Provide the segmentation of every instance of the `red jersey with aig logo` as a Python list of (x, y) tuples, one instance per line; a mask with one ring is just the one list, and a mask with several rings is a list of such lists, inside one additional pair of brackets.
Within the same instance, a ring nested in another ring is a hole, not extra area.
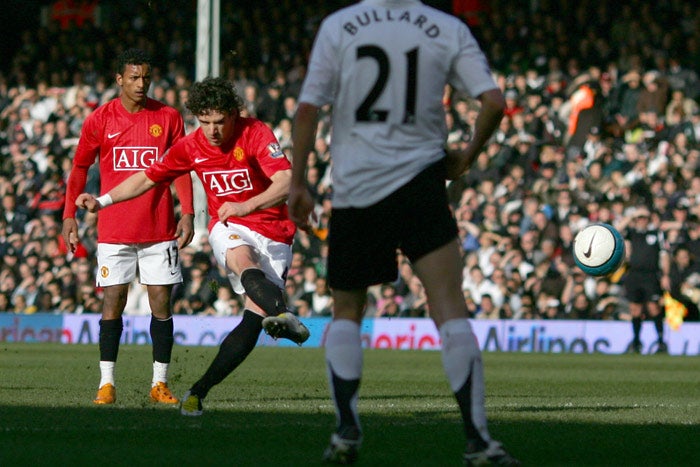
[[(182, 174), (194, 170), (202, 182), (207, 197), (208, 211), (210, 218), (209, 231), (218, 220), (217, 211), (225, 201), (241, 203), (265, 191), (271, 184), (270, 176), (279, 171), (291, 169), (291, 165), (281, 149), (278, 141), (268, 126), (261, 121), (253, 118), (237, 117), (234, 134), (229, 143), (219, 147), (211, 145), (200, 128), (186, 136), (170, 149), (162, 161), (152, 165), (146, 172), (147, 177), (157, 183), (172, 181)], [(231, 217), (228, 221), (242, 225), (272, 240), (291, 245), (296, 229), (294, 223), (289, 220), (286, 203), (260, 210), (243, 217)]]
[[(85, 170), (99, 158), (100, 192), (105, 193), (138, 171), (143, 171), (162, 158), (168, 148), (184, 136), (184, 126), (182, 118), (177, 110), (150, 98), (144, 109), (135, 113), (128, 113), (118, 97), (97, 108), (84, 122), (74, 160), (74, 170)], [(103, 243), (149, 243), (175, 239), (176, 224), (171, 193), (169, 184), (162, 184), (132, 200), (112, 205), (100, 210), (98, 217), (98, 242)], [(67, 202), (63, 217), (75, 217), (75, 204)]]

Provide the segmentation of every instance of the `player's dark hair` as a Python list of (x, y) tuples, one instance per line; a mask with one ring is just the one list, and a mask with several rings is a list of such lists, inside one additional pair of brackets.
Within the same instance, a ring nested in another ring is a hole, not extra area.
[(200, 82), (194, 83), (190, 89), (186, 105), (189, 110), (194, 116), (206, 114), (211, 111), (238, 115), (243, 108), (244, 104), (233, 83), (224, 78), (218, 77), (208, 77)]
[(118, 56), (117, 63), (117, 74), (120, 74), (124, 73), (125, 67), (128, 65), (140, 65), (145, 64), (151, 66), (151, 59), (149, 55), (144, 51), (140, 49), (135, 48), (131, 48), (124, 51)]

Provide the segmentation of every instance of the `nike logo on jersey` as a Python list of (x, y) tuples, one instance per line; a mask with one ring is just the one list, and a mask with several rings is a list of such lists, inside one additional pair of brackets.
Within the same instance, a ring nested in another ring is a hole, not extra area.
[(209, 159), (207, 158), (195, 158), (194, 161), (195, 164), (197, 164), (205, 161)]
[(123, 132), (118, 132), (116, 133), (111, 133), (107, 134), (107, 138), (110, 139), (112, 139), (116, 137), (122, 133)]

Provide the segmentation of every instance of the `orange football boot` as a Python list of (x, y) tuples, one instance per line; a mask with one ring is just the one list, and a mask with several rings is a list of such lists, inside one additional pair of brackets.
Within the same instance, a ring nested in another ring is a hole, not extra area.
[(152, 387), (150, 393), (150, 397), (153, 402), (168, 404), (176, 404), (180, 401), (175, 397), (173, 395), (165, 382), (159, 382), (154, 386)]
[(107, 383), (99, 388), (96, 397), (92, 402), (99, 405), (110, 404), (115, 403), (116, 399), (116, 390), (113, 384)]

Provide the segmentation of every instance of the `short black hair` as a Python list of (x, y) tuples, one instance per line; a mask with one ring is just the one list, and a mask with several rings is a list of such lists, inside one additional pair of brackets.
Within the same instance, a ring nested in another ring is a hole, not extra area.
[(151, 58), (146, 52), (141, 49), (135, 48), (131, 48), (124, 51), (118, 56), (117, 63), (117, 74), (123, 74), (126, 66), (129, 65), (140, 65), (145, 64), (149, 66), (151, 65)]
[(190, 90), (186, 105), (189, 111), (195, 116), (205, 114), (211, 111), (238, 115), (244, 106), (243, 100), (238, 94), (236, 89), (232, 82), (224, 78), (218, 77), (208, 77), (200, 82), (194, 83)]

